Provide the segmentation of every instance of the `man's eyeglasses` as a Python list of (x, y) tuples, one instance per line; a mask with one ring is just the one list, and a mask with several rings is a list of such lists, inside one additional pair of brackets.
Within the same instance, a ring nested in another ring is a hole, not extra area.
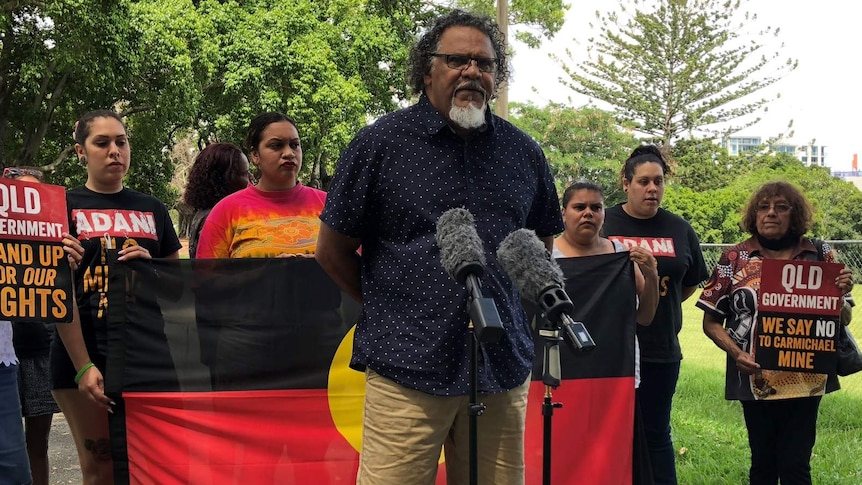
[(780, 202), (772, 204), (766, 202), (762, 202), (756, 205), (756, 211), (760, 213), (764, 213), (768, 212), (772, 207), (776, 213), (787, 213), (793, 208), (788, 203)]
[(43, 172), (37, 169), (16, 167), (5, 167), (2, 173), (2, 177), (6, 178), (17, 179), (24, 176), (31, 176), (41, 181), (43, 176)]
[(436, 57), (443, 58), (447, 66), (452, 69), (459, 70), (463, 70), (468, 68), (473, 60), (475, 61), (477, 66), (480, 71), (488, 73), (492, 73), (496, 71), (498, 60), (497, 58), (479, 58), (462, 55), (435, 53), (431, 53), (431, 57)]

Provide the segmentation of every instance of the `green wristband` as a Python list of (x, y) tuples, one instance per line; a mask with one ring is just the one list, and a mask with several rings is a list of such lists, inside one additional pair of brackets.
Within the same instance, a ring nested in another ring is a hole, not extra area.
[(83, 377), (84, 373), (88, 371), (90, 368), (95, 367), (95, 363), (89, 362), (88, 363), (81, 367), (81, 368), (77, 373), (74, 379), (75, 384), (79, 384), (80, 379)]

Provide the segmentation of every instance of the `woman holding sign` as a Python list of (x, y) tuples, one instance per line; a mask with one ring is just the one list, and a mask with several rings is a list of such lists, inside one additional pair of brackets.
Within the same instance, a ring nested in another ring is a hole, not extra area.
[[(50, 381), (47, 365), (51, 334), (48, 327), (40, 322), (29, 321), (16, 324), (0, 320), (0, 431), (0, 482), (5, 483), (31, 483), (39, 485), (48, 483), (48, 436), (55, 406), (50, 393)], [(2, 178), (31, 183), (41, 183), (42, 171), (27, 167), (5, 167)], [(64, 232), (62, 244), (72, 270), (76, 269), (82, 258), (84, 251), (78, 240)], [(8, 279), (3, 282), (5, 290), (17, 283)], [(77, 309), (73, 307), (72, 318), (78, 319)], [(8, 182), (2, 181), (5, 190)], [(25, 420), (22, 427), (22, 415)]]
[[(725, 399), (741, 401), (749, 438), (752, 460), (749, 472), (750, 484), (811, 484), (810, 459), (815, 440), (818, 409), (822, 395), (839, 388), (836, 375), (812, 372), (761, 369), (754, 356), (760, 341), (757, 337), (758, 307), (762, 289), (780, 282), (766, 280), (776, 273), (762, 273), (763, 261), (768, 260), (820, 261), (835, 262), (835, 253), (825, 242), (814, 242), (805, 236), (812, 223), (812, 210), (809, 203), (797, 188), (787, 182), (769, 182), (759, 188), (748, 201), (741, 224), (751, 237), (723, 252), (697, 304), (704, 311), (703, 330), (727, 355)], [(827, 284), (835, 284), (840, 294), (849, 293), (852, 288), (851, 270), (844, 268)], [(789, 331), (792, 326), (786, 326), (784, 332), (798, 336), (802, 331)], [(846, 314), (840, 323), (849, 324)]]
[[(47, 433), (50, 429), (50, 421), (44, 436), (37, 436), (45, 441), (43, 449), (35, 445), (31, 446), (27, 441), (36, 435), (28, 429), (26, 436), (22, 416), (22, 409), (19, 392), (19, 360), (14, 349), (13, 330), (11, 322), (0, 319), (0, 483), (44, 483), (48, 483), (48, 469), (33, 469), (31, 482), (31, 465), (29, 457), (33, 451), (45, 454), (41, 461), (38, 456), (34, 463), (47, 465)], [(73, 238), (64, 235), (63, 243), (72, 269), (76, 268), (84, 250)], [(78, 322), (78, 310), (73, 307), (73, 321)], [(36, 322), (29, 325), (41, 325)]]
[[(113, 465), (109, 438), (108, 415), (114, 403), (104, 392), (104, 378), (108, 340), (108, 268), (112, 258), (124, 263), (139, 258), (177, 258), (181, 246), (165, 205), (155, 198), (124, 187), (123, 179), (130, 167), (130, 150), (129, 139), (122, 118), (113, 111), (99, 110), (86, 113), (76, 124), (74, 135), (77, 158), (87, 171), (87, 180), (84, 186), (72, 189), (66, 194), (71, 229), (85, 249), (83, 260), (75, 275), (75, 286), (80, 322), (56, 326), (61, 339), (54, 339), (51, 355), (52, 375), (55, 399), (66, 417), (75, 442), (85, 485), (113, 484)], [(165, 338), (163, 333), (153, 332), (150, 338)], [(162, 357), (170, 362), (170, 355)], [(126, 332), (125, 338), (134, 339)]]

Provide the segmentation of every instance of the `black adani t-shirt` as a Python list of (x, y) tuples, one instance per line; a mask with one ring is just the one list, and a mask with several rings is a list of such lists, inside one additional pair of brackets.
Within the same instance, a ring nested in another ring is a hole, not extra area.
[(658, 262), (659, 288), (659, 303), (651, 326), (638, 326), (637, 333), (639, 341), (642, 361), (647, 362), (665, 363), (676, 362), (683, 358), (677, 335), (682, 327), (682, 288), (698, 285), (709, 277), (697, 236), (689, 223), (680, 217), (660, 208), (656, 216), (649, 219), (638, 219), (627, 214), (620, 204), (606, 210), (603, 234), (610, 239), (621, 242), (630, 247), (639, 245), (652, 251)]
[[(68, 190), (67, 195), (71, 234), (79, 239), (85, 251), (84, 257), (75, 275), (76, 296), (81, 319), (82, 333), (89, 352), (104, 356), (107, 351), (107, 334), (109, 258), (123, 248), (136, 245), (146, 248), (153, 258), (162, 258), (177, 252), (181, 246), (167, 209), (162, 202), (151, 196), (126, 188), (117, 193), (109, 194), (97, 193), (83, 186)], [(155, 317), (161, 318), (157, 305), (142, 305), (127, 305), (126, 319)], [(141, 278), (135, 278), (134, 274), (127, 280), (127, 284), (148, 284)], [(54, 344), (54, 353), (64, 355), (61, 344), (57, 338)], [(164, 339), (163, 332), (153, 338)], [(158, 289), (150, 282), (153, 293)]]

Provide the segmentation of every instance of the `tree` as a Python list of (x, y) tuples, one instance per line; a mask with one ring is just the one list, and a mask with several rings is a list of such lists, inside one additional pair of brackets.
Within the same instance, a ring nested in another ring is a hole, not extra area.
[(583, 178), (594, 181), (603, 188), (607, 205), (615, 204), (624, 198), (619, 181), (619, 169), (633, 148), (639, 143), (628, 129), (617, 124), (612, 114), (598, 109), (589, 107), (576, 109), (560, 104), (552, 103), (542, 108), (529, 104), (513, 103), (511, 122), (533, 137), (543, 149), (549, 162), (560, 192), (573, 182)]
[(297, 120), (304, 147), (304, 164), (301, 174), (312, 186), (325, 187), (337, 157), (353, 136), (366, 122), (368, 116), (378, 116), (395, 108), (395, 100), (407, 98), (404, 70), (409, 42), (415, 28), (403, 12), (393, 6), (354, 0), (277, 2), (263, 1), (225, 4), (211, 0), (201, 2), (201, 12), (212, 19), (218, 32), (225, 32), (218, 38), (220, 57), (217, 73), (205, 88), (196, 127), (203, 144), (216, 140), (242, 144), (247, 123), (258, 113), (272, 110), (283, 111)]
[(679, 184), (672, 184), (667, 187), (662, 203), (662, 207), (687, 220), (698, 235), (701, 243), (727, 243), (740, 241), (746, 237), (739, 226), (741, 218), (741, 212), (751, 192), (742, 192), (735, 187), (724, 187), (706, 191), (697, 191)]
[(729, 156), (726, 149), (705, 138), (691, 138), (679, 140), (672, 148), (671, 157), (676, 168), (673, 181), (697, 193), (728, 185), (734, 178), (739, 176), (739, 169), (736, 158)]
[[(562, 27), (565, 21), (565, 12), (571, 7), (562, 0), (545, 0), (541, 1), (529, 0), (512, 0), (508, 8), (509, 24), (516, 27), (514, 33), (516, 39), (533, 48), (539, 47), (543, 39), (551, 39)], [(466, 10), (484, 14), (496, 19), (496, 2), (509, 0), (455, 0), (452, 5)]]
[[(135, 49), (126, 3), (111, 1), (17, 1), (0, 4), (0, 136), (0, 161), (5, 165), (49, 165), (59, 156), (64, 160), (71, 152), (71, 137), (73, 122), (81, 106), (86, 102), (109, 108), (116, 99), (115, 93), (124, 85), (130, 73), (131, 55)], [(56, 151), (45, 153), (46, 145)]]
[(252, 117), (263, 110), (283, 110), (298, 119), (305, 147), (306, 163), (302, 176), (318, 186), (324, 184), (338, 154), (368, 118), (394, 109), (396, 100), (407, 98), (404, 71), (407, 50), (418, 26), (409, 8), (419, 8), (420, 2), (393, 3), (376, 0), (306, 0), (297, 2), (192, 0), (154, 0), (86, 3), (76, 0), (44, 2), (6, 2), (0, 22), (0, 155), (4, 164), (38, 165), (47, 171), (49, 182), (70, 186), (82, 183), (86, 174), (73, 160), (72, 126), (76, 117), (94, 108), (112, 108), (125, 115), (133, 147), (128, 186), (154, 195), (171, 205), (179, 192), (169, 187), (173, 169), (171, 149), (179, 140), (191, 137), (199, 148), (214, 140), (242, 144), (245, 128)]
[(170, 205), (177, 194), (167, 187), (174, 168), (166, 149), (172, 145), (178, 131), (191, 125), (200, 96), (198, 87), (212, 71), (213, 45), (206, 40), (211, 34), (188, 0), (158, 0), (142, 2), (85, 2), (67, 0), (46, 2), (12, 2), (5, 12), (1, 77), (9, 83), (0, 81), (2, 102), (11, 107), (0, 112), (0, 143), (4, 165), (38, 165), (46, 171), (49, 182), (67, 186), (80, 185), (86, 178), (85, 171), (74, 162), (72, 132), (74, 121), (82, 114), (93, 109), (114, 109), (124, 116), (133, 146), (130, 173), (126, 181), (127, 186), (156, 196)]
[(814, 211), (814, 223), (810, 233), (824, 239), (859, 239), (862, 235), (862, 193), (852, 184), (832, 176), (826, 168), (814, 166), (805, 166), (801, 161), (786, 153), (773, 154), (765, 153), (749, 157), (731, 157), (734, 177), (712, 188), (704, 187), (693, 188), (684, 184), (688, 179), (668, 186), (662, 206), (689, 221), (703, 243), (735, 243), (749, 237), (739, 226), (744, 207), (752, 193), (765, 182), (781, 180), (795, 184), (812, 204)]
[(749, 116), (765, 108), (772, 98), (751, 99), (754, 94), (771, 85), (796, 68), (796, 61), (788, 59), (782, 63), (779, 52), (765, 53), (762, 40), (779, 35), (779, 29), (766, 28), (749, 36), (745, 30), (758, 19), (756, 15), (740, 12), (742, 0), (630, 0), (631, 16), (623, 5), (622, 12), (596, 13), (600, 32), (599, 38), (590, 38), (589, 59), (572, 68), (560, 61), (567, 77), (559, 81), (576, 92), (607, 103), (615, 108), (620, 119), (634, 121), (637, 130), (653, 138), (655, 142), (671, 145), (681, 133), (700, 131), (715, 133), (732, 133), (759, 122)]

